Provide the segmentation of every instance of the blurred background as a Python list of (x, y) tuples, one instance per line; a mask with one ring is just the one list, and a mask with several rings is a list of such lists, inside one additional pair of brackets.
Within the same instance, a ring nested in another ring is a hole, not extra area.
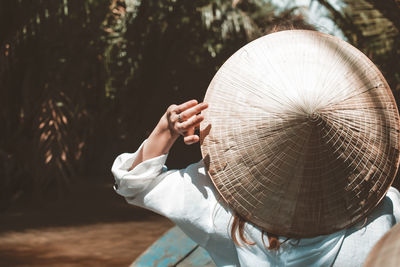
[[(289, 19), (304, 20), (313, 25), (320, 31), (332, 34), (346, 40), (364, 52), (382, 70), (398, 102), (400, 95), (400, 0), (166, 0), (162, 1), (148, 0), (0, 0), (0, 266), (127, 266), (149, 245), (174, 224), (152, 213), (126, 204), (112, 189), (113, 179), (110, 170), (114, 158), (121, 152), (133, 152), (148, 135), (168, 106), (194, 98), (201, 100), (213, 76), (226, 59), (244, 44), (264, 34), (273, 23)], [(170, 168), (180, 168), (201, 159), (199, 145), (185, 146), (179, 140), (171, 152), (167, 163)], [(394, 184), (399, 188), (399, 178)]]

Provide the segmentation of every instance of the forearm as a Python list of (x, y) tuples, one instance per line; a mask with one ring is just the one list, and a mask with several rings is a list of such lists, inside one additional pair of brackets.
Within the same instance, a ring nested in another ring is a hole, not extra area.
[(138, 155), (130, 168), (130, 170), (137, 166), (142, 162), (149, 159), (157, 157), (161, 155), (167, 154), (173, 145), (176, 140), (178, 139), (179, 135), (173, 132), (169, 129), (168, 121), (165, 113), (146, 141), (142, 148), (138, 153)]

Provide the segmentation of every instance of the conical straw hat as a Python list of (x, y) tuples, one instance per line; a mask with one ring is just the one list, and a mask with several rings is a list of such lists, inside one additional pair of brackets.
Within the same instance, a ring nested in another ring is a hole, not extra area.
[(400, 267), (400, 224), (397, 224), (387, 233), (383, 236), (373, 248), (369, 254), (365, 263), (363, 266), (366, 267)]
[(201, 125), (201, 150), (207, 170), (220, 194), (233, 210), (249, 221), (270, 233), (291, 237), (309, 237), (331, 233), (350, 226), (362, 219), (379, 203), (392, 183), (399, 164), (399, 117), (394, 98), (386, 81), (374, 64), (356, 48), (335, 37), (314, 31), (294, 30), (274, 33), (257, 39), (240, 49), (224, 63), (209, 85), (204, 101), (210, 105), (204, 113), (205, 119)]

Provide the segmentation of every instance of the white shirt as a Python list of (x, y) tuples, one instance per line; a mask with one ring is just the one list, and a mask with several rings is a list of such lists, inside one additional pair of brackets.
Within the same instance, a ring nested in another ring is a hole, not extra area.
[[(128, 170), (136, 157), (136, 153), (123, 153), (115, 159), (112, 170), (116, 182), (115, 191), (126, 198), (128, 203), (146, 208), (169, 218), (175, 223), (192, 239), (208, 251), (217, 266), (336, 266), (340, 267), (353, 266), (361, 266), (375, 243), (396, 223), (400, 220), (400, 193), (394, 188), (390, 188), (386, 196), (376, 209), (369, 215), (366, 221), (361, 222), (350, 228), (330, 234), (312, 238), (292, 239), (282, 244), (278, 251), (269, 250), (264, 247), (261, 237), (261, 230), (250, 223), (246, 223), (245, 232), (249, 241), (255, 241), (255, 245), (236, 245), (230, 235), (230, 228), (232, 221), (232, 211), (223, 201), (219, 195), (205, 170), (203, 160), (180, 170), (168, 170), (164, 165), (168, 155), (163, 155), (143, 162), (130, 171)], [(268, 239), (265, 235), (264, 240), (268, 247)], [(286, 238), (281, 236), (279, 241), (283, 242)]]

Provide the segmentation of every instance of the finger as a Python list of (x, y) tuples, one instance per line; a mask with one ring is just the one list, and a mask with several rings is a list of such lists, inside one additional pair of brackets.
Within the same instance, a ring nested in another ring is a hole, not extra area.
[(188, 120), (178, 124), (177, 126), (179, 131), (183, 132), (187, 132), (188, 131), (192, 128), (194, 129), (194, 127), (202, 121), (204, 120), (204, 116), (202, 115), (195, 115)]
[(198, 101), (194, 99), (189, 101), (188, 101), (182, 104), (177, 106), (175, 110), (176, 113), (179, 114), (188, 109), (198, 104)]
[(188, 136), (194, 135), (195, 130), (194, 127), (190, 127), (185, 133), (184, 135), (185, 137)]
[(200, 139), (198, 135), (188, 135), (190, 136), (185, 136), (184, 139), (184, 143), (188, 145), (190, 145), (198, 142)]
[(208, 107), (208, 104), (203, 102), (190, 108), (186, 110), (180, 114), (181, 119), (184, 121), (190, 118), (195, 115), (200, 113), (200, 112)]
[(200, 123), (199, 123), (195, 125), (194, 124), (195, 133), (198, 134), (200, 130)]

